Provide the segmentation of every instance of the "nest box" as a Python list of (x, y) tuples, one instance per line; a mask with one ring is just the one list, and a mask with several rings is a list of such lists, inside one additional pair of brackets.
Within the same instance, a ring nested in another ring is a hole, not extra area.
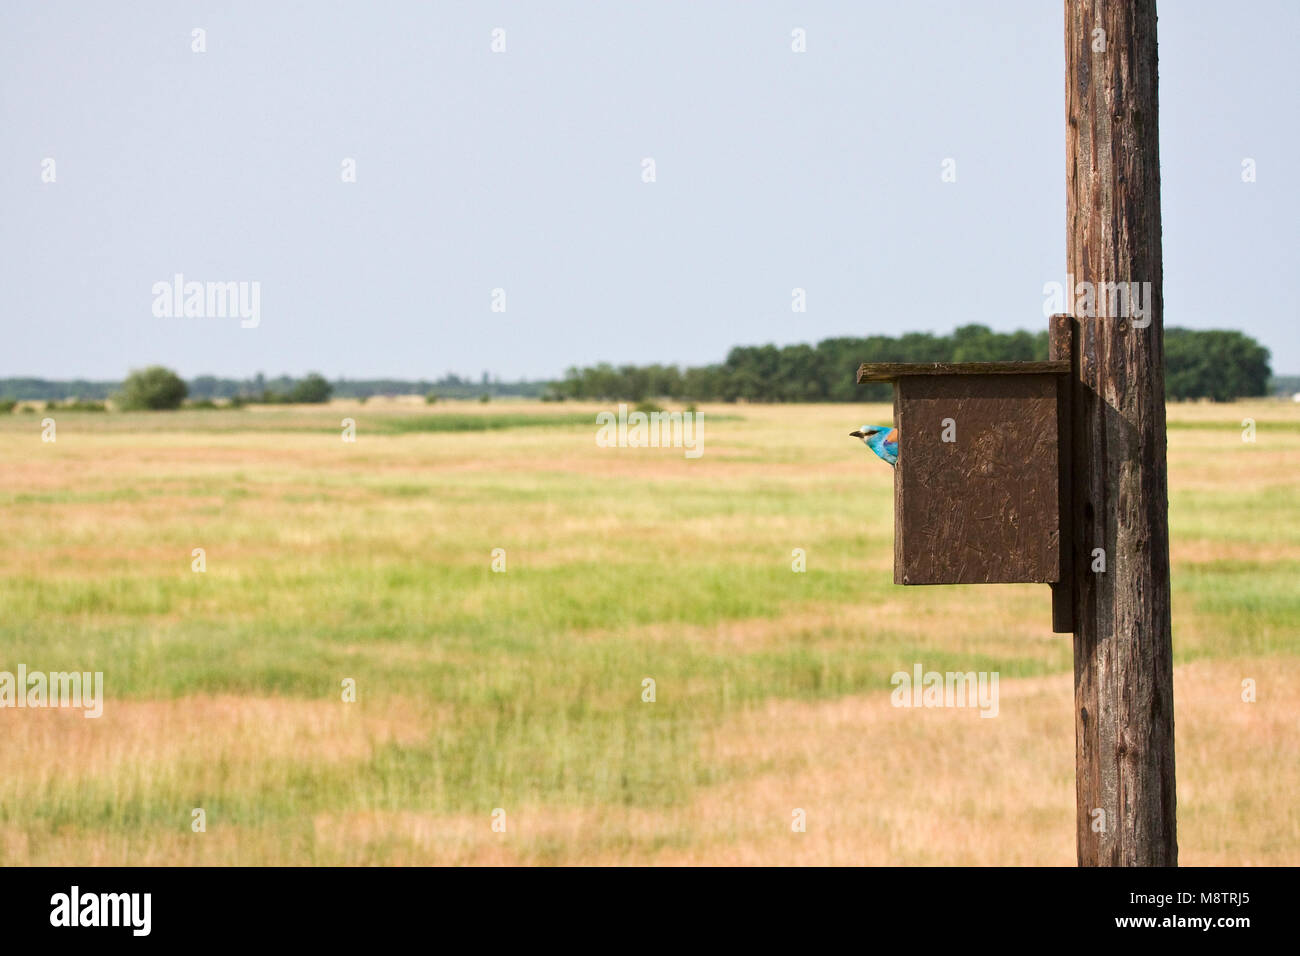
[(895, 532), (894, 581), (904, 585), (1033, 582), (1056, 584), (1068, 580), (1069, 536), (1062, 534), (1062, 514), (1068, 515), (1068, 441), (1069, 359), (1043, 362), (942, 363), (870, 363), (861, 365), (856, 381), (894, 383), (894, 424), (899, 430), (899, 452), (894, 474)]

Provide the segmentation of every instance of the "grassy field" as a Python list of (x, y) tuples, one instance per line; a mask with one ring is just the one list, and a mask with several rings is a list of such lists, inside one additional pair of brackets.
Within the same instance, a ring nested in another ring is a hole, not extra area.
[[(892, 583), (892, 473), (846, 433), (866, 421), (889, 422), (885, 406), (705, 406), (702, 458), (688, 461), (680, 449), (597, 448), (594, 405), (423, 405), (375, 400), (363, 405), (142, 414), (49, 413), (0, 415), (0, 669), (103, 671), (107, 700), (100, 720), (63, 710), (0, 709), (0, 864), (796, 863), (1071, 864), (1075, 861), (1070, 638), (1051, 635), (1047, 587), (896, 588)], [(1300, 405), (1171, 406), (1169, 432), (1180, 856), (1184, 864), (1300, 864)], [(1000, 714), (892, 708), (889, 675), (919, 663), (927, 670), (999, 672)], [(41, 418), (57, 418), (57, 442), (41, 442)], [(356, 442), (341, 441), (341, 418), (356, 419)], [(1244, 417), (1257, 420), (1256, 442), (1241, 441)], [(206, 811), (206, 832), (191, 831), (193, 808)], [(1240, 699), (1246, 678), (1257, 682), (1257, 703)], [(806, 573), (792, 572), (793, 549), (806, 552)], [(505, 549), (506, 572), (492, 571), (493, 549)], [(656, 701), (642, 702), (643, 679), (655, 680)], [(356, 681), (356, 703), (343, 702), (343, 680)], [(206, 572), (192, 571), (194, 548), (205, 550)], [(806, 812), (806, 832), (792, 832), (794, 810)]]

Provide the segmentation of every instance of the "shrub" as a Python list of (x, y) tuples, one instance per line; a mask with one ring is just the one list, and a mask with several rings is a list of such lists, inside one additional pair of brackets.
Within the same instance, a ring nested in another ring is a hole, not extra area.
[(426, 394), (425, 397), (426, 404), (432, 405), (437, 403), (438, 397), (436, 393), (431, 391)]
[(124, 383), (122, 391), (118, 397), (118, 402), (125, 410), (172, 410), (180, 407), (188, 392), (185, 382), (174, 372), (162, 366), (153, 366), (131, 372)]
[(330, 399), (332, 392), (332, 386), (321, 374), (313, 372), (308, 374), (305, 378), (295, 384), (289, 394), (288, 401), (296, 403), (309, 403), (314, 404), (327, 403)]
[(0, 414), (12, 413), (17, 405), (17, 400), (9, 398), (0, 398)]

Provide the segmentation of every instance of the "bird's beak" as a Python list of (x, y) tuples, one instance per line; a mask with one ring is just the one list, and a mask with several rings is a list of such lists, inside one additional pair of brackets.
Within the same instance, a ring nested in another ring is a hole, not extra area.
[(856, 430), (848, 434), (852, 437), (861, 438), (865, 437), (865, 433), (860, 430)]

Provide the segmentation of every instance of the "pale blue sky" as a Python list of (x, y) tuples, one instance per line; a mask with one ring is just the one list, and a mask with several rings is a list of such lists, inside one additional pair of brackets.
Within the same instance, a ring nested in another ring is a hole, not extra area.
[[(331, 376), (436, 377), (445, 371), (550, 378), (572, 363), (717, 362), (733, 344), (812, 342), (827, 336), (941, 330), (972, 321), (1003, 329), (1044, 327), (1042, 284), (1063, 278), (1065, 231), (1062, 3), (1058, 2), (769, 3), (756, 0), (536, 3), (356, 2), (68, 3), (5, 0), (0, 9), (0, 284), (4, 294), (0, 375), (109, 378), (157, 361), (187, 376), (322, 371)], [(1242, 328), (1272, 349), (1275, 373), (1300, 373), (1297, 297), (1300, 3), (1164, 2), (1159, 11), (1166, 324)], [(245, 330), (236, 319), (154, 317), (150, 287), (180, 271), (187, 279), (261, 282), (261, 325)], [(791, 288), (807, 289), (808, 312), (791, 312)], [(507, 312), (490, 312), (492, 288), (506, 289)], [(207, 53), (191, 53), (192, 28), (205, 28)], [(357, 183), (340, 181), (343, 158), (356, 158)], [(791, 52), (791, 30), (807, 30), (807, 53)], [(654, 157), (658, 182), (641, 182), (642, 158)], [(506, 53), (490, 51), (494, 27), (506, 29)], [(957, 182), (941, 182), (941, 162), (956, 159)], [(1244, 157), (1256, 160), (1257, 182), (1241, 182)], [(41, 183), (43, 159), (54, 158), (57, 182)]]

